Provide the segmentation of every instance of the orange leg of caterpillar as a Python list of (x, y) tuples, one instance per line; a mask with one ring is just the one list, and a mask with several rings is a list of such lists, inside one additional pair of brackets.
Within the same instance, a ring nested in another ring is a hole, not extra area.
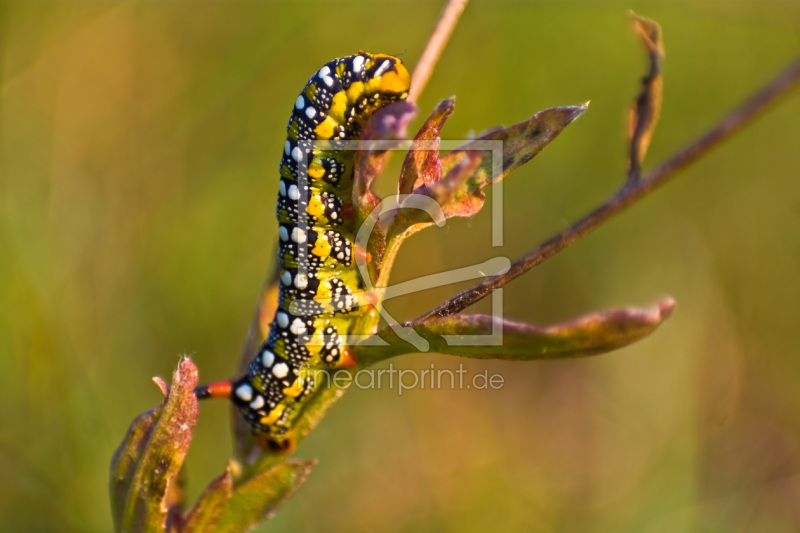
[(233, 381), (219, 381), (196, 387), (194, 391), (195, 395), (198, 399), (230, 399), (232, 395)]

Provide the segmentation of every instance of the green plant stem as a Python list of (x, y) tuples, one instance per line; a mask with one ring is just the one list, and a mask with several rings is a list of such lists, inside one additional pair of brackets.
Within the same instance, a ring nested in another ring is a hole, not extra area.
[(374, 284), (373, 293), (377, 301), (376, 306), (376, 312), (362, 315), (354, 326), (353, 331), (374, 333), (377, 329), (380, 320), (381, 312), (383, 305), (383, 299), (389, 280), (390, 275), (394, 261), (404, 240), (413, 232), (410, 228), (403, 232), (399, 233), (393, 232), (391, 226), (387, 234), (386, 246), (381, 261), (381, 266)]
[(444, 317), (461, 311), (538, 265), (569, 246), (665, 183), (679, 172), (741, 129), (773, 103), (800, 84), (800, 58), (710, 130), (639, 181), (629, 182), (605, 203), (513, 264), (505, 274), (488, 278), (406, 325), (413, 326), (433, 317)]

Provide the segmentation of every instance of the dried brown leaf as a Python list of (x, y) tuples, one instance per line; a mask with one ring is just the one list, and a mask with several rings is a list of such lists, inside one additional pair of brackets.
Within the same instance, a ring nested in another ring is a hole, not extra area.
[(439, 144), (441, 131), (446, 121), (454, 110), (455, 98), (451, 97), (438, 105), (427, 119), (414, 138), (414, 143), (405, 158), (401, 172), (398, 188), (400, 194), (410, 194), (414, 188), (422, 184), (429, 184), (439, 180), (442, 175), (442, 168), (439, 156)]
[(663, 94), (663, 78), (661, 74), (661, 67), (664, 55), (664, 51), (661, 28), (656, 22), (632, 13), (634, 28), (639, 36), (648, 54), (649, 62), (649, 70), (646, 76), (642, 78), (642, 89), (639, 95), (632, 105), (629, 115), (629, 141), (630, 145), (628, 181), (639, 179), (641, 172), (641, 166), (646, 154), (655, 128), (659, 120)]

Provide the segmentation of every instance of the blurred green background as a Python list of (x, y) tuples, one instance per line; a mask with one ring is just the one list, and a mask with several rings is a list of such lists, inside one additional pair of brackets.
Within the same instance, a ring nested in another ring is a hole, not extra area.
[[(150, 376), (169, 376), (182, 354), (191, 354), (206, 382), (232, 376), (262, 279), (271, 264), (278, 162), (290, 108), (307, 78), (326, 60), (360, 50), (399, 54), (413, 67), (440, 10), (441, 2), (73, 1), (14, 1), (0, 3), (0, 472), (0, 531), (109, 532), (107, 480), (110, 457), (133, 417), (161, 400)], [(263, 531), (631, 531), (799, 531), (800, 518), (800, 93), (795, 93), (755, 124), (624, 215), (516, 282), (505, 290), (505, 316), (546, 324), (597, 309), (647, 304), (668, 293), (680, 307), (654, 336), (623, 350), (593, 359), (529, 364), (464, 361), (469, 369), (504, 374), (505, 386), (499, 391), (364, 390), (348, 393), (296, 454), (321, 460), (306, 485)], [(515, 123), (546, 107), (592, 101), (590, 110), (537, 158), (505, 181), (505, 247), (491, 249), (491, 212), (427, 231), (409, 240), (397, 263), (395, 280), (400, 281), (501, 255), (517, 258), (609, 196), (624, 177), (626, 113), (645, 68), (644, 54), (630, 28), (628, 7), (663, 24), (666, 49), (664, 111), (648, 157), (649, 168), (691, 140), (792, 60), (800, 50), (800, 1), (473, 1), (468, 7), (420, 104), (423, 117), (440, 99), (456, 93), (458, 106), (443, 135), (454, 140), (499, 124)], [(230, 450), (227, 404), (205, 403), (187, 465), (192, 499), (223, 469)], [(391, 303), (397, 318), (415, 317), (462, 287), (447, 287)], [(458, 367), (456, 358), (422, 354), (393, 361), (400, 368)], [(391, 168), (382, 189), (391, 191)]]

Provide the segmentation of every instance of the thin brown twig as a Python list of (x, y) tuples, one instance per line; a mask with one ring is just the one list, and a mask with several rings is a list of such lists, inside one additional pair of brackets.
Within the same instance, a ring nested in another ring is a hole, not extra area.
[(407, 100), (415, 103), (425, 87), (442, 52), (466, 5), (469, 0), (450, 0), (445, 7), (416, 67), (415, 67)]
[(568, 228), (548, 240), (538, 248), (515, 262), (505, 274), (488, 278), (406, 325), (412, 326), (434, 317), (443, 317), (459, 312), (546, 260), (589, 233), (648, 194), (742, 128), (775, 101), (800, 84), (800, 58), (706, 133), (639, 181), (629, 182), (605, 203)]

